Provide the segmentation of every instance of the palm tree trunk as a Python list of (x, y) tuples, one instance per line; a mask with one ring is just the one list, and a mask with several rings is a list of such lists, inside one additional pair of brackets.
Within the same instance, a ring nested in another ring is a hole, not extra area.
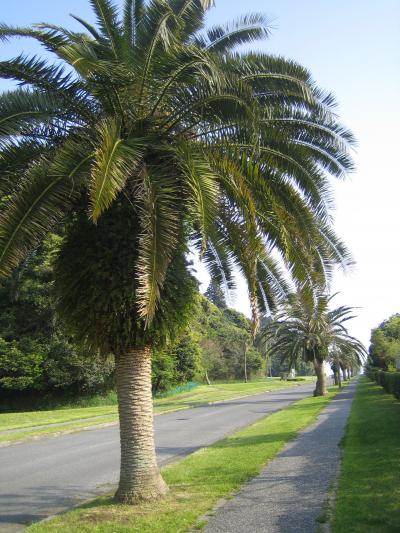
[(324, 370), (324, 365), (323, 361), (318, 360), (314, 358), (314, 367), (317, 378), (316, 386), (313, 395), (316, 396), (323, 396), (327, 395), (327, 389), (326, 378)]
[(156, 460), (153, 421), (153, 408), (151, 384), (151, 351), (150, 346), (138, 349), (132, 349), (117, 355), (115, 359), (116, 365), (116, 381), (120, 427), (121, 462), (120, 467), (120, 483), (115, 497), (119, 502), (131, 504), (157, 499), (166, 494), (168, 489), (160, 474)]

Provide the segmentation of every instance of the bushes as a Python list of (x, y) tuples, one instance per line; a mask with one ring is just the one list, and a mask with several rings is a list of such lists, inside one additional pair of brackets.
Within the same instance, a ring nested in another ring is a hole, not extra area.
[(388, 372), (384, 371), (374, 368), (369, 368), (367, 371), (367, 376), (383, 387), (388, 394), (393, 394), (396, 398), (400, 400), (400, 372)]

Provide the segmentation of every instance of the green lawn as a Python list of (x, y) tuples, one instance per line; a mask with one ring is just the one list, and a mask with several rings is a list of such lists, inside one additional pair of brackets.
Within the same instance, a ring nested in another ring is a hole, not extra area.
[[(102, 405), (93, 407), (62, 409), (16, 413), (6, 413), (0, 414), (0, 432), (9, 431), (0, 435), (0, 442), (16, 440), (23, 438), (42, 435), (48, 433), (77, 429), (84, 427), (117, 421), (117, 405), (106, 406)], [(268, 378), (261, 380), (253, 381), (248, 383), (240, 382), (214, 384), (210, 386), (204, 385), (199, 386), (191, 391), (181, 393), (168, 397), (155, 399), (154, 404), (155, 413), (160, 413), (197, 406), (211, 402), (231, 399), (304, 384), (304, 381), (292, 382), (282, 381), (278, 378)], [(48, 426), (54, 424), (50, 427), (32, 429), (36, 426)], [(28, 430), (23, 432), (13, 431), (11, 430), (19, 430), (24, 428)], [(306, 379), (313, 380), (313, 376)]]
[(244, 483), (258, 474), (266, 463), (276, 455), (288, 441), (296, 437), (299, 432), (316, 420), (317, 416), (337, 392), (337, 388), (332, 388), (328, 397), (306, 398), (226, 438), (207, 448), (200, 450), (179, 462), (163, 469), (163, 475), (170, 487), (170, 493), (164, 501), (132, 507), (114, 504), (110, 496), (99, 498), (92, 502), (49, 521), (31, 526), (28, 533), (55, 533), (59, 531), (66, 533), (80, 532), (111, 533), (182, 533), (191, 528), (200, 528), (204, 521), (204, 515), (213, 509), (220, 498), (227, 498)]
[(344, 442), (344, 449), (333, 529), (333, 533), (396, 533), (400, 531), (400, 402), (383, 391), (381, 387), (363, 378), (359, 384), (349, 420), (347, 432)]

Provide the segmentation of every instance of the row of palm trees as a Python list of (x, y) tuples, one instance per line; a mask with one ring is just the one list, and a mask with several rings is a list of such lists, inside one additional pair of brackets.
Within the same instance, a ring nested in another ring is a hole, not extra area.
[(279, 354), (282, 361), (287, 361), (290, 367), (294, 366), (297, 360), (301, 358), (304, 362), (313, 364), (317, 380), (314, 396), (327, 395), (326, 369), (325, 365), (329, 363), (334, 373), (335, 384), (341, 385), (340, 370), (346, 379), (359, 370), (365, 360), (366, 354), (365, 348), (357, 339), (350, 335), (345, 323), (353, 318), (353, 308), (346, 306), (341, 306), (332, 309), (329, 305), (333, 297), (328, 295), (318, 287), (305, 285), (295, 293), (289, 295), (286, 302), (275, 316), (273, 320), (269, 320), (260, 334), (260, 340), (265, 343), (269, 352)]
[[(255, 337), (263, 314), (275, 312), (287, 298), (292, 285), (324, 288), (335, 266), (348, 266), (351, 256), (332, 228), (330, 176), (342, 178), (353, 168), (349, 150), (354, 141), (352, 134), (338, 122), (333, 96), (319, 89), (306, 69), (291, 60), (258, 52), (239, 52), (236, 46), (264, 39), (271, 33), (264, 15), (250, 14), (226, 25), (205, 28), (205, 15), (213, 5), (213, 0), (124, 0), (121, 14), (112, 0), (89, 0), (96, 19), (95, 25), (73, 16), (82, 28), (79, 32), (44, 23), (25, 28), (0, 25), (0, 41), (20, 36), (36, 39), (55, 61), (23, 55), (0, 63), (0, 77), (17, 81), (19, 87), (0, 95), (0, 275), (7, 276), (55, 228), (64, 236), (55, 261), (55, 287), (59, 311), (74, 334), (90, 350), (115, 355), (121, 443), (121, 472), (117, 500), (130, 503), (161, 497), (167, 490), (157, 467), (154, 445), (151, 387), (151, 352), (176, 335), (185, 323), (197, 286), (186, 254), (195, 249), (215, 280), (232, 288), (234, 267), (238, 268), (247, 281)], [(302, 347), (304, 357), (318, 362), (328, 356), (317, 342)], [(277, 332), (276, 347), (294, 354), (294, 348)], [(319, 305), (319, 292), (313, 291), (313, 305)], [(286, 339), (291, 335), (288, 321)]]

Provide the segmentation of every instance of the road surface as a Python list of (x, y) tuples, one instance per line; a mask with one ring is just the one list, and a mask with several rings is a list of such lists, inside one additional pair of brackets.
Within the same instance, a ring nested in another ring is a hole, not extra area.
[[(94, 429), (31, 441), (0, 448), (0, 533), (19, 531), (23, 530), (23, 525), (43, 519), (50, 515), (60, 512), (89, 499), (113, 489), (118, 480), (119, 462), (119, 448), (118, 425)], [(214, 442), (239, 429), (312, 393), (315, 384), (308, 384), (291, 388), (164, 414), (155, 417), (157, 455), (160, 466), (166, 464)]]

